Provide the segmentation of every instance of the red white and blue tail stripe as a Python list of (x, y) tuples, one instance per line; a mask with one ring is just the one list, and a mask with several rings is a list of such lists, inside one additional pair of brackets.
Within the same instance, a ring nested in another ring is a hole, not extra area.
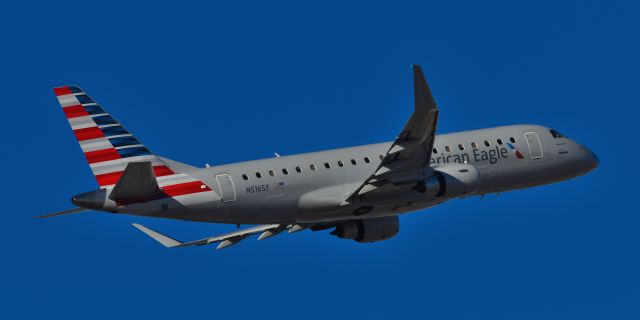
[(101, 188), (109, 187), (115, 185), (122, 175), (128, 163), (132, 162), (147, 161), (151, 162), (159, 184), (168, 196), (175, 196), (212, 190), (196, 179), (185, 174), (173, 172), (162, 160), (152, 153), (137, 139), (80, 88), (75, 86), (54, 87), (54, 91), (96, 179)]

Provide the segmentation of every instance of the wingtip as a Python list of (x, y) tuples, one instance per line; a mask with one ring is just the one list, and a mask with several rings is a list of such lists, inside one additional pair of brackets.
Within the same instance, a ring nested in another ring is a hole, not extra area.
[(178, 246), (182, 244), (181, 242), (177, 240), (155, 231), (148, 228), (140, 224), (136, 223), (132, 223), (132, 226), (136, 228), (158, 242), (164, 246), (168, 248)]

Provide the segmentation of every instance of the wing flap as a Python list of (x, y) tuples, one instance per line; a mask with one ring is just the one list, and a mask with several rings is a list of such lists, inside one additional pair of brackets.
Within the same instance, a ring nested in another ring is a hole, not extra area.
[[(262, 233), (272, 230), (277, 230), (281, 228), (284, 230), (283, 225), (277, 224), (271, 224), (261, 225), (254, 227), (216, 236), (210, 237), (188, 242), (181, 242), (175, 239), (136, 223), (132, 224), (132, 225), (144, 233), (164, 246), (169, 248), (176, 247), (184, 247), (205, 245), (220, 242), (216, 249), (222, 249), (238, 243), (248, 237), (255, 234)], [(272, 236), (280, 232), (282, 231), (273, 234)]]

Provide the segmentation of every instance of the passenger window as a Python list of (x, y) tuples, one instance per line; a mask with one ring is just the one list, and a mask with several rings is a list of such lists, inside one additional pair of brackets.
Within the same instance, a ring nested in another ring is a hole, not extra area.
[(341, 161), (337, 161), (337, 162), (339, 166), (339, 167), (343, 167), (344, 165), (345, 164)]
[(471, 144), (472, 149), (478, 149), (477, 143), (473, 142)]
[(461, 144), (458, 145), (459, 150), (464, 150), (464, 146)]
[(261, 178), (262, 177), (260, 172), (256, 172), (255, 174), (257, 178)]
[(331, 168), (329, 163), (326, 163), (324, 164), (325, 168), (330, 169)]
[(503, 145), (503, 143), (502, 139), (498, 138), (497, 141), (498, 145)]
[(301, 172), (301, 168), (298, 166), (297, 165), (295, 169), (299, 174)]
[(445, 146), (445, 150), (448, 152), (451, 152), (453, 150), (449, 147), (451, 146)]
[(515, 143), (516, 141), (516, 140), (514, 137), (510, 137), (510, 142)]
[(242, 174), (242, 178), (245, 180), (248, 180), (248, 176), (246, 174)]
[(355, 159), (351, 159), (351, 161), (352, 165), (356, 165), (357, 163)]
[(484, 141), (484, 145), (488, 147), (490, 147), (490, 142), (488, 141)]
[(378, 156), (380, 157), (380, 160), (384, 160), (384, 156), (382, 155)]
[(282, 169), (283, 174), (287, 175), (288, 174), (288, 170), (285, 168)]
[(275, 172), (273, 170), (269, 170), (269, 175), (271, 176), (275, 176)]
[(364, 157), (365, 164), (366, 163), (370, 163), (370, 159), (368, 157)]
[(436, 154), (438, 154), (438, 150), (434, 147), (433, 149), (433, 153)]
[(316, 167), (313, 163), (312, 165), (311, 163), (310, 168), (312, 171), (316, 170)]

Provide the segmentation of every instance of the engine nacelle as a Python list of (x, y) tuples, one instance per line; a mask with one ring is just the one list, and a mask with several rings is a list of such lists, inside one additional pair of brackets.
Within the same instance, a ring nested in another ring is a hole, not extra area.
[(434, 174), (424, 180), (420, 191), (436, 197), (450, 198), (463, 197), (475, 194), (479, 190), (480, 184), (480, 176), (476, 167), (472, 165), (468, 164), (451, 163), (434, 167)]
[(331, 234), (343, 239), (352, 239), (358, 242), (374, 242), (387, 240), (395, 236), (399, 231), (399, 220), (397, 216), (393, 216), (389, 217), (385, 217), (366, 219), (348, 221), (336, 227), (336, 228)]

